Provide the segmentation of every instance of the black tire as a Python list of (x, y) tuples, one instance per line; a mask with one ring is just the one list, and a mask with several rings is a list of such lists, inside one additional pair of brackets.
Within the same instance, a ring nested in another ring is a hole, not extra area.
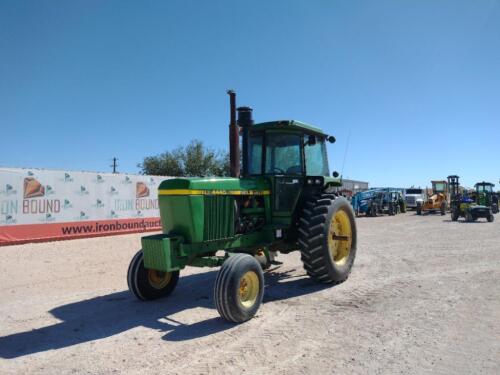
[(474, 221), (474, 219), (472, 215), (468, 210), (465, 215), (465, 218), (466, 222), (470, 222)]
[(172, 293), (178, 283), (179, 275), (179, 271), (169, 272), (163, 272), (144, 268), (143, 253), (141, 249), (132, 259), (129, 266), (127, 274), (127, 280), (129, 289), (140, 301), (153, 300), (165, 297)]
[[(255, 314), (259, 308), (263, 298), (264, 290), (264, 278), (262, 268), (259, 262), (252, 255), (240, 253), (231, 256), (224, 262), (216, 278), (214, 289), (214, 299), (216, 307), (221, 317), (230, 322), (240, 323), (251, 319)], [(241, 289), (249, 285), (249, 289)], [(251, 294), (253, 290), (257, 293), (255, 295)], [(248, 276), (249, 283), (246, 281)]]
[(443, 217), (446, 213), (446, 202), (442, 202), (440, 208), (440, 212)]
[[(299, 243), (303, 265), (308, 275), (316, 281), (324, 283), (341, 283), (347, 279), (351, 271), (356, 254), (357, 237), (354, 213), (348, 201), (342, 197), (336, 197), (330, 194), (322, 194), (318, 199), (307, 202), (300, 219), (299, 234)], [(337, 239), (334, 239), (335, 234), (334, 230), (338, 230)]]
[(492, 209), (492, 213), (495, 214), (499, 213), (499, 209), (498, 204), (494, 203), (493, 202), (491, 209)]
[(453, 221), (457, 221), (459, 217), (459, 214), (458, 209), (452, 209), (451, 212), (451, 220)]
[(493, 213), (490, 213), (487, 218), (488, 223), (489, 222), (493, 222), (494, 221), (494, 217)]
[(421, 215), (422, 211), (422, 205), (419, 201), (417, 204), (416, 212), (417, 210), (417, 215)]
[(370, 216), (375, 217), (377, 216), (377, 206), (374, 204), (372, 204), (370, 208)]
[(400, 205), (400, 212), (402, 213), (406, 213), (407, 209), (406, 208), (406, 204), (403, 202), (401, 202)]
[(389, 214), (391, 216), (395, 215), (395, 212), (393, 203), (389, 203), (388, 215)]

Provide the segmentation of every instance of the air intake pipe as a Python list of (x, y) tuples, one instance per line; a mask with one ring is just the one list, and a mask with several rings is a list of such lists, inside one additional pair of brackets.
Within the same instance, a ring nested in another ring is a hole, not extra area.
[(243, 157), (242, 170), (242, 177), (249, 177), (249, 167), (248, 163), (249, 151), (249, 135), (251, 126), (253, 126), (254, 122), (252, 116), (252, 108), (248, 107), (237, 107), (238, 115), (237, 125), (241, 127), (242, 133), (242, 153)]

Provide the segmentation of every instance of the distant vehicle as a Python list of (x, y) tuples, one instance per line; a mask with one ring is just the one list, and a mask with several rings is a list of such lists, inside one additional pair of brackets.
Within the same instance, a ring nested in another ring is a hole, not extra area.
[(357, 216), (361, 214), (374, 217), (386, 213), (390, 215), (395, 215), (402, 212), (406, 212), (406, 204), (400, 191), (397, 191), (390, 188), (379, 188), (377, 189), (373, 189), (358, 193), (353, 196), (351, 203)]
[(351, 204), (357, 216), (363, 214), (367, 216), (377, 216), (377, 212), (378, 210), (375, 202), (376, 200), (376, 195), (382, 191), (381, 189), (371, 189), (366, 191), (356, 193), (351, 200)]
[(464, 217), (467, 222), (475, 221), (479, 218), (485, 218), (489, 222), (494, 222), (494, 217), (491, 206), (478, 203), (481, 196), (485, 194), (483, 187), (491, 184), (487, 183), (480, 183), (476, 184), (477, 192), (470, 194), (466, 192), (460, 194), (459, 183), (459, 176), (455, 175), (448, 176), (448, 183), (450, 188), (451, 206), (451, 217), (452, 221), (457, 221), (459, 217)]
[(489, 182), (482, 181), (475, 184), (475, 192), (474, 197), (477, 204), (480, 205), (486, 206), (491, 208), (493, 214), (497, 214), (499, 211), (499, 195), (493, 191), (494, 184)]
[(425, 201), (421, 204), (417, 203), (417, 215), (421, 215), (422, 212), (428, 212), (432, 213), (436, 212), (440, 212), (441, 215), (445, 215), (446, 211), (448, 207), (449, 194), (448, 187), (448, 181), (431, 181), (432, 185), (432, 193), (428, 195)]
[(417, 204), (423, 205), (423, 203), (425, 199), (425, 193), (424, 189), (418, 188), (408, 188), (410, 189), (406, 189), (405, 199), (407, 208), (410, 209), (417, 209)]

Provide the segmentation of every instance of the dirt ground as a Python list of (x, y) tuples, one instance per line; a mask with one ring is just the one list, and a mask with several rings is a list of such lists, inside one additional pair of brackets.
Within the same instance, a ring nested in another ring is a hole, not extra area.
[(241, 325), (229, 324), (222, 320), (213, 306), (212, 290), (217, 270), (189, 268), (183, 271), (177, 290), (166, 300), (145, 303), (135, 300), (127, 289), (126, 274), (129, 261), (140, 245), (140, 234), (6, 247), (0, 248), (0, 373), (93, 374), (127, 373), (138, 374), (177, 373), (181, 374), (262, 373), (294, 374), (298, 373), (379, 374), (409, 373), (500, 374), (500, 215), (494, 223), (449, 222), (449, 216), (417, 216), (411, 212), (394, 217), (358, 218), (358, 252), (351, 277), (344, 283), (334, 287), (319, 286), (306, 278), (297, 253), (278, 256), (285, 264), (266, 273), (266, 288), (264, 302), (255, 318)]

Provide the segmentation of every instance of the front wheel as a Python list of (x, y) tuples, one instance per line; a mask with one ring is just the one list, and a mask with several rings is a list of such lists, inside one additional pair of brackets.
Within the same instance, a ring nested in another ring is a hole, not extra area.
[(153, 300), (168, 296), (175, 288), (179, 278), (179, 271), (169, 272), (165, 272), (144, 268), (143, 253), (141, 249), (133, 258), (128, 269), (127, 278), (129, 290), (139, 299), (144, 301), (149, 300)]
[(323, 194), (317, 199), (307, 202), (300, 219), (299, 236), (299, 243), (303, 265), (308, 275), (316, 281), (324, 283), (340, 283), (347, 279), (355, 259), (357, 239), (356, 226), (354, 212), (346, 199), (342, 197), (336, 197), (330, 194)]
[(214, 299), (216, 307), (221, 317), (230, 322), (240, 323), (251, 319), (256, 313), (259, 308), (263, 298), (264, 288), (264, 278), (262, 268), (260, 264), (255, 258), (248, 254), (239, 253), (231, 256), (224, 262), (216, 278), (214, 290)]

